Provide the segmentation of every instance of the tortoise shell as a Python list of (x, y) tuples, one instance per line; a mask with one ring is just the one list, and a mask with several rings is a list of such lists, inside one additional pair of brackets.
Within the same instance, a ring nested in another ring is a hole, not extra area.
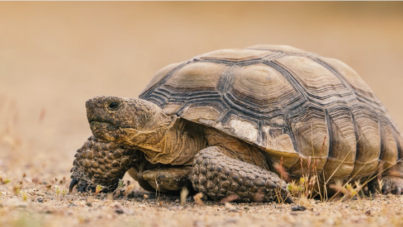
[(170, 65), (158, 71), (146, 88), (139, 97), (158, 104), (168, 114), (175, 114), (190, 121), (212, 127), (246, 142), (259, 147), (263, 151), (270, 162), (281, 162), (292, 176), (300, 176), (308, 162), (317, 164), (317, 171), (324, 171), (325, 177), (342, 178), (367, 176), (376, 172), (381, 162), (387, 168), (395, 164), (402, 156), (403, 141), (401, 135), (382, 104), (369, 87), (354, 70), (339, 60), (323, 57), (288, 46), (266, 45), (259, 45), (241, 49), (227, 49), (210, 52), (196, 57), (188, 61)]

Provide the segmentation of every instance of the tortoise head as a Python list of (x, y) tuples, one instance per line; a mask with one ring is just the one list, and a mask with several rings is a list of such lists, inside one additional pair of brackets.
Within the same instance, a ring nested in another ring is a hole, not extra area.
[(125, 144), (129, 141), (133, 141), (133, 138), (138, 137), (147, 132), (160, 128), (173, 120), (172, 118), (164, 114), (161, 108), (154, 104), (148, 101), (140, 99), (123, 98), (112, 96), (100, 96), (89, 100), (86, 103), (87, 116), (93, 135), (97, 138), (102, 140)]

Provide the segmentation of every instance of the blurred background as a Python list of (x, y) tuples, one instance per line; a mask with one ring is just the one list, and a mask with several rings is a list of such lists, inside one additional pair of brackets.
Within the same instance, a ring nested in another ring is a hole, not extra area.
[(328, 57), (340, 59), (356, 70), (376, 93), (399, 125), (403, 128), (403, 105), (401, 99), (403, 92), (403, 2), (397, 2), (196, 2), (0, 2), (0, 173), (18, 175), (24, 172), (31, 176), (54, 177), (68, 177), (75, 152), (91, 134), (86, 118), (84, 103), (88, 99), (98, 95), (113, 95), (136, 98), (156, 71), (168, 64), (186, 60), (196, 55), (222, 48), (240, 48), (258, 44), (285, 44)]

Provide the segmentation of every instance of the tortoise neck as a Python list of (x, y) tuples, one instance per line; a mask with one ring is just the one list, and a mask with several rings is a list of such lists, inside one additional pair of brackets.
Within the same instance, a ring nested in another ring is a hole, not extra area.
[(189, 165), (191, 164), (196, 153), (207, 146), (207, 144), (202, 127), (196, 124), (174, 116), (172, 116), (170, 121), (165, 122), (158, 127), (146, 130), (136, 130), (132, 129), (130, 139), (126, 141), (126, 146), (140, 150), (144, 153), (146, 158), (150, 163), (154, 164), (158, 163), (176, 165)]

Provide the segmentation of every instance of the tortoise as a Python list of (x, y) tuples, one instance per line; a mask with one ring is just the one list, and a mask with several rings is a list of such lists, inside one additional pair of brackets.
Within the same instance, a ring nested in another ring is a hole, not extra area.
[(205, 194), (217, 200), (234, 194), (239, 201), (277, 201), (279, 197), (287, 202), (291, 202), (282, 171), (286, 171), (291, 179), (299, 179), (313, 163), (322, 184), (331, 181), (358, 179), (368, 179), (382, 171), (384, 182), (383, 189), (399, 194), (403, 186), (401, 157), (403, 153), (403, 138), (385, 108), (369, 87), (354, 70), (339, 60), (324, 57), (289, 46), (281, 45), (258, 45), (242, 49), (229, 49), (219, 50), (200, 55), (182, 63), (172, 64), (158, 71), (138, 98), (121, 98), (113, 96), (100, 96), (86, 101), (87, 116), (93, 135), (77, 152), (73, 165), (70, 192), (76, 184), (79, 191), (93, 190), (96, 185), (104, 185), (104, 191), (113, 191), (126, 171), (146, 190), (158, 190), (162, 192), (174, 192), (186, 187)]

